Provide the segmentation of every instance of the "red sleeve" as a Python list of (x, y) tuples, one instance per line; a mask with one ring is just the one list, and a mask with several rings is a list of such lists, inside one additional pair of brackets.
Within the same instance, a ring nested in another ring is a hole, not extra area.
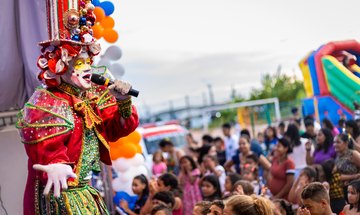
[(106, 135), (109, 141), (115, 141), (122, 137), (129, 135), (132, 132), (136, 129), (139, 123), (138, 114), (136, 110), (135, 106), (132, 106), (132, 111), (131, 116), (125, 119), (121, 117), (119, 110), (117, 105), (114, 105), (101, 110), (101, 117), (103, 120)]
[(286, 161), (286, 163), (285, 168), (286, 166), (286, 174), (295, 174), (295, 165), (293, 161), (289, 159)]
[(45, 165), (53, 163), (70, 163), (69, 157), (67, 155), (67, 148), (64, 143), (66, 138), (67, 138), (67, 134), (63, 134), (63, 135), (58, 136), (33, 144), (25, 144), (24, 143), (26, 152), (30, 160), (33, 164), (41, 164)]

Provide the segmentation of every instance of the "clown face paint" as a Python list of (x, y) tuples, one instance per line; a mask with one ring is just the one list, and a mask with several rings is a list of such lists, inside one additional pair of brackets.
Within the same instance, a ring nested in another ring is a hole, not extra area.
[(86, 52), (83, 52), (76, 58), (69, 63), (69, 68), (67, 72), (63, 75), (61, 76), (64, 82), (65, 82), (75, 87), (79, 88), (83, 90), (89, 89), (91, 86), (91, 60), (89, 56)]

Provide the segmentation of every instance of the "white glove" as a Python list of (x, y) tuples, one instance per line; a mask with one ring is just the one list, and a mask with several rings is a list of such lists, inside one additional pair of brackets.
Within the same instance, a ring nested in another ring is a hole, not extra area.
[(129, 95), (127, 95), (131, 88), (132, 87), (130, 83), (123, 81), (119, 80), (115, 80), (114, 82), (115, 83), (111, 85), (107, 88), (109, 89), (111, 94), (115, 96), (118, 100), (123, 100), (129, 98)]
[(60, 195), (60, 184), (62, 189), (66, 189), (68, 188), (67, 183), (67, 179), (70, 178), (75, 178), (77, 177), (70, 166), (65, 164), (58, 163), (56, 164), (43, 165), (39, 164), (34, 164), (33, 167), (35, 170), (39, 170), (47, 173), (48, 178), (47, 183), (44, 190), (44, 195), (48, 195), (49, 192), (52, 186), (54, 186), (54, 197), (59, 197)]

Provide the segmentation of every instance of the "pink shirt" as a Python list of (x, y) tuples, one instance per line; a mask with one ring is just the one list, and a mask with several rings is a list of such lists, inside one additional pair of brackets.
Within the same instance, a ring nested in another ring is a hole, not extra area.
[(153, 163), (152, 169), (152, 173), (153, 175), (158, 176), (165, 172), (166, 172), (167, 168), (167, 166), (165, 162), (161, 162), (157, 164), (155, 163)]

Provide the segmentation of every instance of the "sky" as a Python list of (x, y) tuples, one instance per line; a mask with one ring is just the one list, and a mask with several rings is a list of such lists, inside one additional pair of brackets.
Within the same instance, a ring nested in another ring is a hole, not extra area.
[[(339, 1), (331, 0), (258, 0), (245, 1), (241, 0), (132, 0), (111, 0), (115, 5), (115, 11), (113, 16), (115, 20), (115, 28), (119, 34), (119, 40), (114, 44), (122, 49), (123, 55), (119, 62), (125, 69), (123, 79), (130, 82), (134, 88), (140, 91), (139, 97), (134, 100), (142, 112), (146, 106), (151, 113), (170, 106), (170, 100), (175, 107), (185, 106), (185, 96), (189, 96), (191, 104), (203, 103), (204, 99), (208, 101), (208, 84), (212, 85), (215, 101), (219, 103), (229, 99), (232, 87), (237, 93), (247, 97), (252, 88), (261, 88), (260, 80), (263, 74), (276, 72), (281, 64), (281, 71), (302, 79), (301, 71), (298, 66), (299, 61), (311, 51), (328, 42), (333, 41), (352, 39), (358, 39), (360, 35), (359, 15), (360, 1), (356, 0)], [(109, 44), (103, 44), (104, 51)]]

